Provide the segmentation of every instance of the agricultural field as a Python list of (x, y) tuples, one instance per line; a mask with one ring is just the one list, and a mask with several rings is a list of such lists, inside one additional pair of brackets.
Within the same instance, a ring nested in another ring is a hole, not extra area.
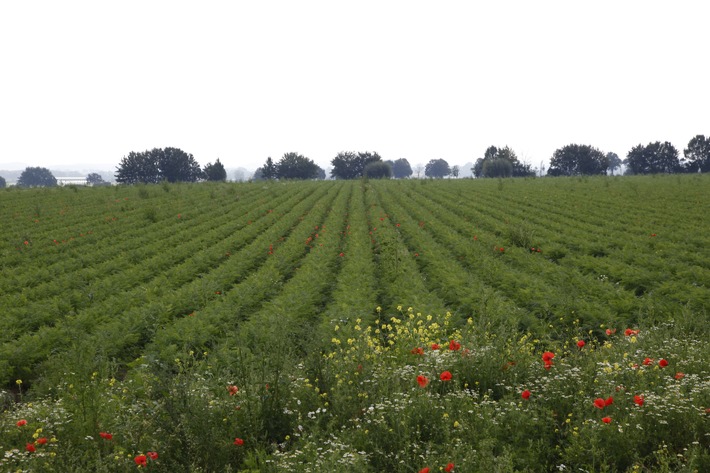
[(517, 179), (213, 183), (2, 190), (0, 196), (0, 471), (341, 472), (710, 471), (710, 193), (708, 175), (665, 176)]

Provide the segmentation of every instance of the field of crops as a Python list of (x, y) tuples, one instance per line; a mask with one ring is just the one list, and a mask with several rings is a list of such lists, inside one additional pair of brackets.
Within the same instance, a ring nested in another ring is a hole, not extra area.
[(207, 183), (98, 188), (10, 189), (0, 192), (0, 448), (1, 471), (242, 471), (397, 471), (710, 471), (710, 326), (710, 178), (705, 175), (668, 176), (531, 179)]

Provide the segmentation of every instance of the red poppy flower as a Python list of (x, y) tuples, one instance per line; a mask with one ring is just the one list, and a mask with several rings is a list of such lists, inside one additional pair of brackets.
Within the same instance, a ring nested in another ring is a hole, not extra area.
[(36, 442), (38, 445), (42, 445), (46, 444), (48, 440), (47, 439), (46, 437), (41, 437), (37, 439)]
[(339, 257), (344, 257), (344, 253), (342, 251), (340, 254), (339, 252)]
[(418, 375), (420, 376), (417, 376), (417, 382), (419, 385), (419, 386), (423, 388), (427, 386), (429, 382), (429, 379), (426, 377), (422, 375)]
[(641, 407), (644, 403), (645, 401), (644, 397), (639, 395), (635, 395), (634, 398), (634, 403)]
[(424, 352), (423, 348), (419, 347), (417, 347), (413, 349), (412, 348), (411, 353), (414, 354), (419, 355), (423, 355), (424, 353)]
[(461, 347), (460, 343), (454, 340), (451, 340), (449, 346), (449, 350), (455, 351), (460, 349)]
[(659, 363), (658, 363), (660, 367), (665, 367), (669, 364), (667, 360), (662, 358), (662, 359), (659, 360)]
[(441, 373), (440, 377), (441, 381), (449, 381), (452, 379), (452, 375), (449, 371), (445, 371)]
[(244, 440), (240, 438), (235, 438), (233, 444), (237, 446), (242, 446), (244, 444)]
[(643, 362), (643, 364), (647, 366), (652, 364), (654, 360), (648, 357), (646, 357)]
[(430, 473), (430, 468), (428, 467), (424, 467), (426, 468), (422, 468), (419, 472), (420, 473)]
[(612, 418), (607, 416), (602, 418), (602, 422), (604, 422), (606, 424), (610, 424), (612, 422)]
[(685, 374), (681, 372), (677, 372), (675, 375), (675, 379), (678, 380), (679, 380), (685, 377)]
[(440, 345), (436, 343), (432, 343), (431, 348), (433, 350), (438, 350), (440, 349)]
[(156, 460), (158, 459), (158, 453), (153, 451), (150, 451), (145, 454), (150, 458), (150, 459), (155, 461)]
[(525, 390), (521, 393), (521, 397), (526, 400), (527, 400), (530, 398), (531, 394), (532, 393), (528, 390)]
[(33, 443), (27, 443), (26, 446), (26, 451), (30, 453), (32, 453), (36, 451), (36, 449)]
[(445, 472), (449, 473), (453, 471), (454, 469), (454, 463), (450, 462), (449, 462), (444, 469), (445, 471)]
[(112, 434), (111, 434), (107, 432), (100, 432), (99, 434), (101, 438), (102, 438), (106, 440), (112, 440)]
[(21, 427), (27, 424), (27, 421), (25, 419), (21, 419), (15, 424), (19, 427)]
[(593, 403), (595, 407), (599, 409), (603, 409), (606, 405), (606, 401), (605, 400), (601, 398), (596, 398)]
[(607, 336), (610, 336), (616, 332), (616, 329), (606, 329), (606, 331), (605, 331)]
[(605, 406), (609, 406), (609, 405), (613, 404), (613, 397), (609, 396), (605, 401), (604, 400)]
[(577, 343), (578, 348), (582, 349), (586, 344), (584, 340), (579, 340)]
[(625, 337), (626, 336), (638, 335), (639, 331), (640, 330), (635, 330), (628, 328), (627, 328), (624, 333)]
[(555, 354), (553, 352), (547, 351), (545, 352), (544, 352), (542, 356), (542, 360), (548, 362), (546, 361), (551, 361), (555, 356)]
[(228, 391), (230, 396), (233, 396), (237, 394), (239, 390), (239, 388), (235, 385), (228, 385), (227, 388)]
[(140, 467), (148, 466), (147, 465), (147, 459), (146, 455), (139, 455), (134, 458), (134, 462)]

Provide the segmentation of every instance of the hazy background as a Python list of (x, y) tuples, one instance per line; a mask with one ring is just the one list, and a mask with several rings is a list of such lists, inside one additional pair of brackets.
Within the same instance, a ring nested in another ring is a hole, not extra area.
[(570, 143), (588, 144), (623, 157), (635, 144), (669, 140), (681, 151), (695, 134), (710, 134), (710, 108), (707, 24), (710, 2), (616, 1), (574, 2), (569, 1), (441, 2), (400, 1), (142, 1), (67, 1), (1, 2), (0, 16), (0, 170), (39, 166), (58, 169), (113, 171), (127, 152), (172, 146), (193, 154), (201, 166), (218, 158), (228, 168), (256, 169), (270, 156), (275, 160), (291, 150), (302, 154), (326, 169), (339, 151), (377, 151), (385, 160), (408, 159), (412, 166), (441, 158), (456, 166), (476, 161), (489, 145), (510, 146), (522, 161), (545, 168), (554, 150)]

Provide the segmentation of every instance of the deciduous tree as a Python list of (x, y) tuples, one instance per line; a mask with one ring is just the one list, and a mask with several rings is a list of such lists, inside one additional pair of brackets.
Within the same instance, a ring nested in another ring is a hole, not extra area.
[(606, 156), (609, 164), (608, 168), (613, 176), (614, 174), (615, 169), (617, 169), (621, 167), (622, 163), (622, 161), (617, 154), (613, 152), (609, 152)]
[(277, 165), (277, 177), (280, 179), (316, 179), (319, 175), (319, 167), (311, 160), (295, 152), (285, 153)]
[(688, 172), (710, 172), (710, 135), (707, 139), (704, 135), (697, 135), (689, 141), (688, 146), (684, 151), (684, 155), (686, 162), (685, 167)]
[(157, 183), (163, 180), (174, 182), (182, 181), (195, 182), (203, 177), (202, 170), (191, 154), (186, 153), (180, 149), (168, 147), (164, 149), (155, 148), (149, 151), (141, 152), (131, 152), (120, 161), (116, 174), (116, 182), (129, 184), (142, 183)]
[(550, 166), (548, 170), (548, 175), (562, 175), (566, 176), (583, 175), (593, 175), (606, 174), (609, 163), (606, 155), (596, 148), (589, 145), (570, 144), (556, 150), (553, 155), (550, 161)]
[(89, 175), (88, 173), (86, 180), (87, 184), (94, 185), (100, 185), (105, 183), (102, 176), (100, 174), (96, 173), (90, 173)]
[(431, 159), (425, 167), (425, 174), (427, 177), (440, 178), (447, 176), (451, 173), (450, 168), (448, 162), (443, 159)]
[(0, 188), (5, 188), (6, 186), (6, 181), (4, 177), (0, 176)]
[(644, 146), (640, 144), (630, 150), (625, 161), (631, 174), (675, 173), (682, 170), (678, 155), (677, 149), (669, 142), (662, 143), (657, 141)]
[(401, 158), (394, 161), (392, 168), (393, 176), (399, 179), (406, 178), (410, 177), (413, 173), (412, 167), (406, 158)]
[(383, 161), (374, 161), (367, 164), (365, 168), (363, 173), (366, 177), (370, 178), (381, 179), (388, 179), (392, 177), (392, 170), (391, 166), (387, 163)]
[(369, 163), (381, 161), (381, 157), (376, 152), (372, 153), (368, 152), (340, 152), (331, 162), (333, 167), (331, 171), (331, 176), (337, 179), (356, 179), (362, 176), (365, 168)]
[(53, 187), (57, 185), (57, 181), (56, 179), (49, 169), (41, 167), (27, 167), (20, 176), (16, 184), (19, 187)]
[(203, 173), (205, 178), (209, 181), (226, 181), (227, 177), (226, 170), (223, 165), (218, 158), (214, 164), (209, 163), (204, 166)]

